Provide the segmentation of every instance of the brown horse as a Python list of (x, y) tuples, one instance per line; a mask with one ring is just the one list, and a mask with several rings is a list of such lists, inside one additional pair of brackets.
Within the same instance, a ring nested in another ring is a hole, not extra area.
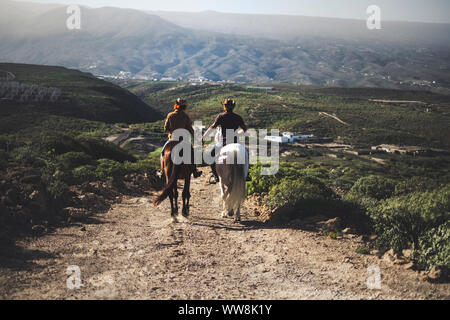
[(171, 205), (171, 215), (175, 222), (178, 214), (178, 196), (177, 181), (183, 179), (184, 179), (184, 188), (182, 193), (183, 203), (182, 213), (183, 217), (188, 217), (189, 213), (190, 187), (191, 176), (194, 168), (192, 164), (182, 164), (176, 165), (173, 163), (171, 155), (174, 147), (181, 142), (175, 141), (170, 141), (164, 150), (161, 159), (161, 170), (164, 174), (166, 178), (166, 185), (158, 197), (154, 200), (153, 204), (157, 206), (168, 197), (169, 197)]

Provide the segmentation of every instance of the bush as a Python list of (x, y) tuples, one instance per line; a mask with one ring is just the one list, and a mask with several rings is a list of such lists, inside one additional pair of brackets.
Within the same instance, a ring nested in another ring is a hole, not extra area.
[(265, 201), (268, 207), (272, 209), (282, 206), (286, 204), (290, 204), (297, 207), (303, 200), (320, 200), (331, 199), (333, 194), (331, 190), (318, 180), (310, 177), (301, 177), (294, 180), (285, 177), (280, 183), (271, 188)]
[(72, 175), (75, 183), (78, 184), (95, 180), (96, 176), (95, 172), (96, 168), (94, 166), (90, 165), (84, 165), (86, 166), (81, 166), (76, 168), (72, 171)]
[(99, 179), (107, 182), (114, 186), (119, 187), (123, 186), (123, 178), (126, 172), (122, 164), (116, 161), (108, 159), (98, 159), (98, 165), (95, 171), (95, 176)]
[(371, 250), (369, 250), (371, 249), (365, 246), (359, 246), (355, 251), (356, 253), (365, 255), (369, 255)]
[(251, 181), (247, 182), (247, 190), (249, 195), (257, 193), (269, 192), (270, 188), (280, 182), (281, 174), (266, 176), (268, 175), (262, 175), (261, 172), (262, 164), (258, 163), (257, 165), (251, 166), (249, 170), (249, 174), (251, 178)]
[(362, 210), (365, 212), (371, 208), (376, 207), (379, 203), (380, 201), (374, 198), (373, 198), (356, 193), (352, 192), (347, 192), (343, 197), (343, 201), (346, 202), (350, 203), (357, 206)]
[(51, 162), (52, 161), (47, 161), (45, 166), (41, 170), (41, 179), (46, 187), (47, 191), (52, 197), (56, 199), (61, 197), (67, 190), (69, 186), (65, 182), (66, 177), (63, 171), (57, 169), (55, 163)]
[(414, 259), (418, 265), (422, 268), (430, 269), (434, 266), (438, 266), (450, 271), (450, 222), (447, 222), (424, 233), (419, 239), (419, 248), (414, 251)]
[(52, 132), (46, 131), (41, 134), (37, 139), (33, 139), (33, 144), (39, 149), (40, 153), (46, 153), (51, 150), (54, 154), (58, 155), (70, 152), (79, 152), (83, 151), (83, 149), (79, 142), (74, 139), (74, 138), (67, 135), (56, 132)]
[(122, 149), (114, 144), (103, 140), (95, 139), (83, 138), (79, 140), (83, 147), (83, 151), (91, 156), (95, 159), (110, 159), (119, 162), (123, 162), (127, 161), (134, 162), (137, 160), (126, 151)]
[(33, 166), (40, 167), (44, 165), (43, 160), (46, 154), (42, 154), (38, 151), (36, 149), (33, 145), (30, 145), (26, 144), (28, 145), (23, 145), (14, 149), (10, 153), (13, 159), (21, 163)]
[(415, 192), (424, 192), (431, 191), (439, 187), (439, 185), (436, 180), (425, 177), (419, 176), (417, 177), (413, 177), (409, 179), (399, 182), (395, 187), (395, 195), (404, 195)]
[(50, 181), (49, 182), (46, 188), (47, 192), (56, 199), (60, 198), (65, 194), (68, 189), (68, 185), (66, 183), (59, 179), (54, 179)]
[(83, 152), (69, 152), (58, 156), (56, 159), (59, 168), (63, 170), (71, 170), (78, 167), (85, 165), (91, 164), (94, 160), (89, 156)]
[(376, 232), (379, 236), (377, 240), (380, 248), (385, 249), (393, 248), (395, 251), (399, 252), (403, 249), (409, 248), (412, 242), (415, 248), (420, 248), (419, 239), (427, 230), (436, 227), (449, 220), (450, 216), (450, 185), (445, 187), (431, 192), (423, 193), (415, 193), (405, 196), (396, 197), (382, 201), (378, 206), (368, 209), (368, 213), (372, 221)]
[(138, 161), (134, 163), (130, 162), (125, 162), (123, 166), (126, 173), (131, 173), (148, 174), (152, 174), (156, 173), (156, 170), (158, 170), (160, 166), (160, 163), (159, 158), (157, 164), (151, 159), (144, 159)]
[(356, 193), (373, 198), (380, 200), (385, 199), (391, 196), (394, 192), (396, 184), (394, 180), (379, 176), (371, 175), (372, 176), (363, 177), (356, 181), (352, 188), (351, 187), (351, 192)]

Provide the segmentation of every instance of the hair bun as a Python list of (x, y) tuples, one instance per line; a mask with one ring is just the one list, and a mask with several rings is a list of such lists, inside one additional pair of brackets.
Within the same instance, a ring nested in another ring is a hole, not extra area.
[(176, 105), (177, 104), (181, 106), (186, 105), (187, 101), (186, 100), (182, 98), (178, 98), (176, 101)]
[(224, 106), (229, 107), (235, 107), (235, 101), (229, 98), (226, 98), (222, 103)]

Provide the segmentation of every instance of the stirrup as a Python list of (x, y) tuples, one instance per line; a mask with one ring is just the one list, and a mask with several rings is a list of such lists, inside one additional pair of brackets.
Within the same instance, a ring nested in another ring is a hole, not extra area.
[(217, 179), (214, 175), (211, 175), (208, 182), (210, 183), (208, 184), (216, 184), (221, 180)]
[(194, 171), (193, 174), (194, 178), (199, 178), (202, 174), (202, 172), (198, 171)]

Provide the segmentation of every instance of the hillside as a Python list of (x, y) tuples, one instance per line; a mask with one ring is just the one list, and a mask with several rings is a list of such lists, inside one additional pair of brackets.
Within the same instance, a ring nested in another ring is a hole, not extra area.
[(450, 24), (440, 24), (408, 22), (383, 21), (381, 30), (372, 31), (366, 28), (366, 20), (359, 20), (288, 15), (250, 14), (235, 14), (210, 11), (198, 12), (149, 11), (150, 14), (157, 15), (182, 27), (228, 34), (241, 35), (287, 41), (298, 41), (317, 38), (328, 39), (338, 39), (350, 41), (361, 40), (408, 43), (419, 43), (425, 45), (433, 45), (440, 44), (448, 47), (448, 35), (450, 31)]
[(160, 114), (130, 92), (118, 86), (97, 78), (90, 74), (61, 67), (0, 63), (0, 247), (5, 239), (12, 239), (19, 234), (32, 232), (34, 227), (39, 224), (54, 225), (66, 220), (68, 212), (79, 214), (87, 210), (97, 210), (108, 207), (108, 201), (115, 200), (119, 193), (140, 193), (134, 183), (138, 180), (147, 186), (154, 176), (154, 166), (145, 161), (140, 162), (137, 158), (114, 144), (104, 140), (107, 135), (121, 132), (119, 126), (126, 127), (126, 123), (152, 122), (161, 118)]
[[(450, 96), (421, 91), (408, 91), (365, 88), (320, 88), (285, 85), (274, 85), (273, 90), (248, 89), (246, 85), (213, 85), (193, 86), (186, 83), (158, 83), (126, 82), (121, 85), (130, 90), (151, 106), (165, 114), (169, 113), (173, 101), (179, 96), (186, 97), (190, 104), (188, 112), (193, 119), (206, 121), (205, 125), (210, 124), (221, 109), (220, 101), (229, 96), (234, 98), (237, 102), (236, 112), (240, 113), (251, 128), (276, 128), (282, 130), (341, 139), (347, 143), (364, 147), (369, 147), (377, 144), (388, 143), (450, 149), (449, 131), (450, 115)], [(331, 118), (321, 115), (321, 113), (333, 114), (350, 125), (347, 126)], [(397, 103), (383, 103), (382, 100), (397, 100)], [(408, 101), (418, 101), (422, 103), (408, 103)]]
[[(14, 17), (7, 27), (0, 29), (0, 61), (64, 66), (91, 72), (97, 75), (119, 77), (122, 71), (127, 72), (126, 77), (143, 79), (180, 78), (186, 79), (203, 77), (214, 81), (227, 80), (241, 82), (278, 82), (347, 87), (377, 87), (430, 90), (450, 93), (448, 33), (448, 25), (390, 23), (381, 33), (369, 33), (361, 21), (354, 21), (283, 16), (230, 16), (213, 13), (194, 15), (172, 15), (106, 7), (97, 9), (82, 7), (82, 30), (69, 30), (65, 28), (67, 16), (64, 7), (51, 8), (42, 13), (31, 15), (11, 6), (6, 6), (10, 1), (3, 1), (2, 15)], [(225, 19), (236, 19), (236, 29), (228, 30), (214, 27)], [(282, 32), (288, 37), (281, 37)]]
[[(55, 129), (62, 131), (79, 129), (84, 131), (84, 126), (91, 127), (103, 126), (104, 123), (123, 123), (151, 122), (160, 119), (160, 114), (151, 108), (130, 92), (108, 82), (99, 79), (90, 74), (61, 67), (0, 63), (0, 74), (10, 74), (11, 79), (0, 82), (1, 91), (0, 124), (0, 134), (10, 134), (25, 130), (29, 132), (35, 129), (39, 130), (44, 128)], [(51, 94), (45, 93), (52, 89), (56, 93), (52, 99)]]

